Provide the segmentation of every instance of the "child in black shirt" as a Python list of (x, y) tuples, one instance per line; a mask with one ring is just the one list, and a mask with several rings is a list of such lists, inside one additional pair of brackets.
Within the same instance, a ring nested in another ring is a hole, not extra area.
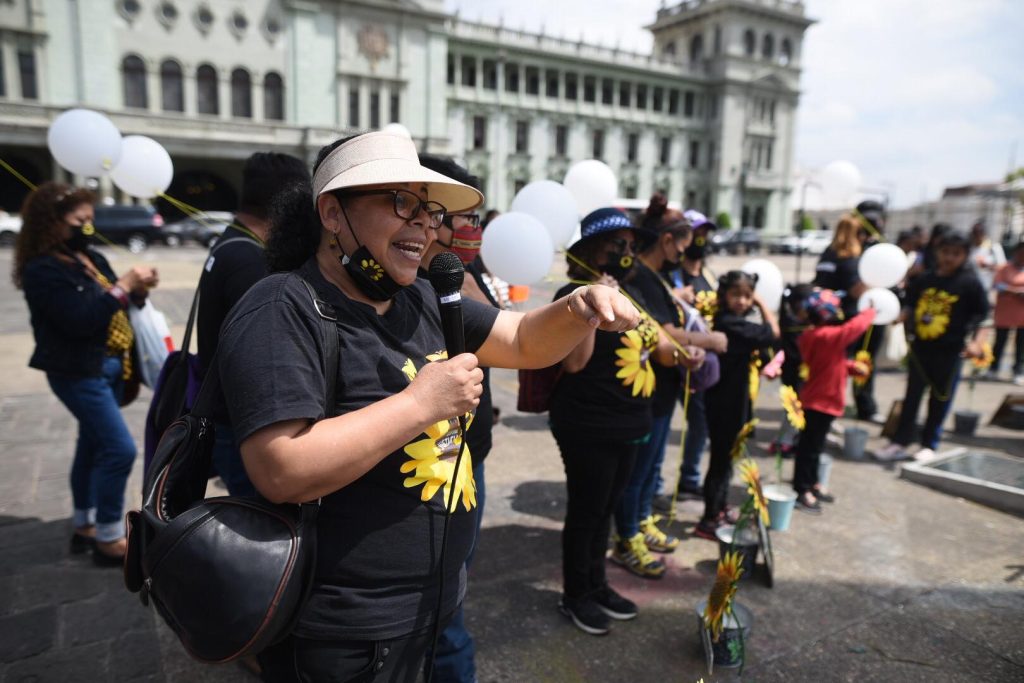
[[(728, 339), (728, 351), (720, 356), (721, 373), (719, 382), (705, 392), (710, 445), (710, 462), (703, 489), (705, 508), (703, 516), (696, 528), (695, 535), (713, 541), (717, 527), (724, 523), (728, 487), (732, 472), (731, 453), (737, 435), (750, 418), (751, 408), (749, 379), (750, 375), (749, 365), (753, 354), (775, 343), (779, 335), (779, 329), (775, 317), (754, 290), (758, 277), (741, 271), (731, 271), (720, 279), (718, 295), (719, 309), (714, 322), (715, 331), (724, 333)], [(754, 322), (748, 319), (755, 306), (759, 309), (764, 322)]]
[(916, 416), (926, 387), (929, 391), (928, 414), (920, 439), (921, 449), (912, 457), (924, 460), (932, 457), (940, 439), (942, 425), (952, 404), (961, 371), (962, 359), (982, 357), (982, 332), (979, 326), (988, 313), (989, 304), (986, 293), (974, 270), (966, 264), (970, 246), (965, 235), (951, 231), (937, 241), (935, 267), (909, 283), (904, 313), (907, 334), (911, 339), (907, 386), (898, 428), (892, 442), (874, 455), (878, 460), (889, 461), (911, 459), (907, 447), (914, 441)]

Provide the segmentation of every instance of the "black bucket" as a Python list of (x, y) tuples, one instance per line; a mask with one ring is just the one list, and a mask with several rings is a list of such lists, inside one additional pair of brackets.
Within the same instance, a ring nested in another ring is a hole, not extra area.
[(723, 617), (723, 628), (717, 641), (713, 641), (710, 634), (704, 626), (703, 614), (707, 600), (702, 600), (697, 607), (698, 623), (698, 632), (706, 649), (709, 642), (713, 658), (713, 668), (734, 668), (742, 666), (744, 661), (746, 646), (749, 641), (753, 617), (752, 613), (746, 607), (739, 603), (733, 602), (732, 613)]
[(754, 525), (749, 522), (744, 526), (734, 547), (733, 542), (735, 527), (731, 525), (724, 525), (715, 530), (719, 545), (720, 559), (724, 557), (726, 552), (735, 551), (740, 554), (740, 567), (744, 570), (739, 580), (743, 580), (753, 575), (759, 546), (759, 542)]
[(981, 417), (980, 413), (969, 411), (959, 411), (954, 413), (954, 432), (961, 435), (971, 436), (974, 435)]

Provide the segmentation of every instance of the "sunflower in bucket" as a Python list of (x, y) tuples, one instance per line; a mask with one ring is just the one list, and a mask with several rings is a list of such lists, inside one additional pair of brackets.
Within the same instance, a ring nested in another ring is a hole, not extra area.
[(737, 589), (737, 584), (743, 572), (739, 551), (731, 551), (725, 553), (718, 563), (715, 581), (710, 592), (703, 615), (705, 627), (710, 631), (713, 640), (717, 642), (721, 634), (725, 615), (731, 611), (733, 599)]
[(849, 366), (849, 370), (856, 388), (860, 388), (865, 386), (873, 370), (873, 363), (871, 355), (869, 351), (863, 349), (856, 352), (854, 359)]
[(753, 418), (745, 424), (737, 435), (730, 453), (731, 460), (734, 462), (743, 457), (746, 452), (746, 444), (753, 432), (759, 421), (758, 418)]
[(988, 369), (993, 364), (995, 359), (991, 345), (987, 342), (982, 344), (982, 356), (970, 359), (974, 370), (981, 372)]
[(741, 460), (738, 466), (740, 479), (747, 485), (747, 491), (750, 496), (749, 503), (760, 517), (762, 522), (767, 526), (770, 522), (769, 513), (760, 478), (759, 468), (756, 462), (748, 457)]
[(806, 419), (801, 402), (796, 391), (792, 386), (786, 385), (781, 385), (779, 392), (780, 399), (788, 421), (792, 427), (800, 431), (804, 430), (806, 426)]

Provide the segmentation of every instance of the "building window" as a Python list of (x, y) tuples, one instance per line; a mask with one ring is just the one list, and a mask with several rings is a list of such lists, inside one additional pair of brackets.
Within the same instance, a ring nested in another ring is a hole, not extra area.
[(714, 141), (708, 141), (708, 169), (713, 171), (715, 163), (715, 153), (716, 149)]
[(4, 50), (0, 49), (0, 97), (6, 97), (7, 95), (5, 73), (5, 67), (4, 60), (3, 51)]
[(603, 129), (596, 129), (593, 131), (592, 142), (592, 157), (595, 159), (602, 159), (604, 155), (604, 151), (605, 133)]
[(601, 100), (604, 105), (614, 105), (614, 87), (611, 79), (602, 79), (602, 91)]
[(679, 91), (674, 89), (669, 92), (669, 111), (668, 113), (673, 115), (678, 114), (679, 110)]
[(462, 74), (462, 86), (475, 87), (476, 85), (476, 59), (471, 56), (463, 56), (461, 60)]
[(744, 204), (742, 208), (741, 215), (741, 226), (745, 227), (750, 225), (750, 208), (748, 205)]
[(526, 67), (525, 74), (526, 72), (526, 94), (531, 95), (539, 95), (539, 86), (540, 76), (538, 67)]
[(252, 114), (251, 79), (248, 71), (242, 68), (237, 68), (232, 71), (231, 80), (232, 105), (231, 112), (233, 117), (247, 118), (251, 118)]
[(699, 164), (700, 148), (700, 141), (694, 140), (690, 141), (689, 150), (689, 169), (697, 169)]
[(546, 71), (546, 96), (550, 98), (559, 98), (559, 73), (556, 71)]
[(764, 228), (764, 207), (759, 205), (754, 209), (753, 227), (758, 228)]
[(527, 181), (519, 179), (514, 181), (513, 186), (513, 196), (517, 195), (527, 184)]
[(578, 76), (574, 73), (567, 73), (565, 81), (565, 99), (573, 101), (577, 100), (578, 94)]
[(690, 62), (697, 62), (704, 58), (703, 52), (704, 48), (703, 43), (703, 38), (702, 34), (697, 34), (691, 39), (690, 46)]
[(626, 161), (632, 163), (637, 161), (638, 154), (639, 134), (634, 132), (627, 135)]
[(762, 45), (762, 56), (766, 59), (772, 59), (774, 55), (774, 37), (770, 34), (765, 34)]
[(685, 203), (685, 208), (695, 208), (696, 202), (696, 192), (693, 190), (688, 190), (685, 195), (686, 196)]
[(263, 90), (264, 92), (264, 119), (284, 121), (284, 96), (283, 81), (281, 76), (274, 72), (268, 72), (264, 78)]
[(667, 136), (660, 139), (659, 161), (660, 165), (665, 166), (669, 165), (671, 157), (671, 148), (672, 138)]
[(708, 94), (709, 110), (709, 118), (713, 120), (718, 119), (719, 99), (718, 94)]
[(483, 86), (485, 89), (494, 90), (497, 88), (497, 66), (495, 61), (491, 60), (483, 60)]
[(592, 76), (584, 76), (583, 96), (584, 102), (590, 102), (592, 103), (596, 101), (596, 78)]
[(687, 118), (692, 118), (694, 114), (694, 107), (695, 95), (693, 91), (686, 91), (684, 94), (684, 116)]
[(568, 140), (568, 125), (560, 124), (555, 127), (555, 154), (558, 156), (563, 157), (567, 156)]
[(641, 110), (646, 110), (647, 106), (647, 86), (644, 84), (638, 84), (636, 95), (636, 107)]
[(350, 128), (360, 128), (360, 94), (359, 83), (356, 79), (350, 82), (348, 92), (348, 123)]
[(519, 154), (524, 154), (528, 152), (529, 144), (529, 121), (517, 121), (515, 129), (515, 152)]
[(786, 66), (790, 64), (792, 60), (792, 43), (788, 38), (784, 38), (781, 43), (779, 58), (779, 63), (784, 66)]
[(637, 199), (638, 190), (637, 185), (633, 184), (625, 185), (624, 192), (624, 196), (629, 199)]
[(776, 101), (772, 100), (769, 105), (768, 112), (768, 118), (770, 123), (774, 124), (775, 122)]
[(663, 51), (663, 56), (669, 59), (673, 58), (676, 54), (676, 43), (673, 41), (671, 41), (665, 45)]
[(631, 106), (631, 90), (629, 82), (621, 82), (619, 89), (619, 106), (627, 108)]
[(400, 93), (392, 92), (390, 96), (389, 111), (389, 121), (392, 123), (396, 123), (400, 121)]
[(722, 31), (721, 26), (715, 24), (713, 35), (713, 54), (717, 55), (721, 54), (722, 36)]
[(377, 89), (370, 92), (369, 103), (369, 127), (372, 129), (379, 129), (381, 126), (381, 102), (380, 93)]
[(481, 150), (486, 148), (486, 118), (482, 116), (473, 116), (473, 134), (472, 149)]
[(655, 87), (652, 92), (652, 109), (657, 112), (661, 112), (663, 108), (664, 92), (663, 87)]
[(764, 166), (765, 170), (771, 170), (772, 166), (773, 141), (767, 141), (764, 146), (765, 147), (764, 160)]
[(453, 54), (449, 53), (447, 56), (447, 74), (446, 78), (449, 85), (455, 85), (455, 58)]
[(26, 100), (38, 100), (38, 88), (36, 62), (35, 53), (30, 49), (26, 49), (17, 51), (17, 56), (22, 98)]
[(520, 88), (519, 81), (520, 70), (518, 64), (510, 64), (505, 64), (505, 91), (513, 93), (518, 93)]
[(184, 112), (183, 80), (181, 67), (175, 60), (165, 60), (160, 67), (161, 80), (162, 110), (167, 111)]
[[(134, 54), (124, 57), (122, 64), (122, 72), (125, 106), (131, 108), (148, 108), (148, 102), (145, 66), (142, 59)], [(22, 71), (22, 88), (24, 97), (25, 81), (25, 75), (22, 57), (28, 53), (19, 52), (19, 66)]]
[(744, 34), (744, 51), (747, 57), (753, 57), (756, 49), (756, 37), (754, 31), (751, 29), (747, 29)]
[(197, 94), (197, 109), (199, 114), (219, 115), (219, 107), (218, 86), (216, 70), (209, 63), (198, 66), (196, 74)]

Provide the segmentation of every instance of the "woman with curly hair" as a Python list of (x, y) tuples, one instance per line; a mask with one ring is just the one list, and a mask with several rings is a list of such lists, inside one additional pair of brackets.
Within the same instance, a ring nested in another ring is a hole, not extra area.
[(52, 391), (78, 420), (79, 434), (70, 476), (74, 508), (71, 553), (82, 553), (92, 549), (96, 565), (120, 567), (126, 546), (122, 519), (125, 487), (136, 452), (135, 445), (119, 409), (125, 382), (131, 371), (133, 334), (125, 311), (131, 302), (144, 303), (148, 289), (157, 285), (157, 274), (154, 268), (136, 266), (118, 278), (104, 257), (88, 246), (95, 196), (89, 191), (47, 181), (27, 197), (22, 209), (23, 225), (16, 244), (13, 273), (14, 285), (23, 290), (30, 312), (36, 347), (28, 365), (45, 372)]

